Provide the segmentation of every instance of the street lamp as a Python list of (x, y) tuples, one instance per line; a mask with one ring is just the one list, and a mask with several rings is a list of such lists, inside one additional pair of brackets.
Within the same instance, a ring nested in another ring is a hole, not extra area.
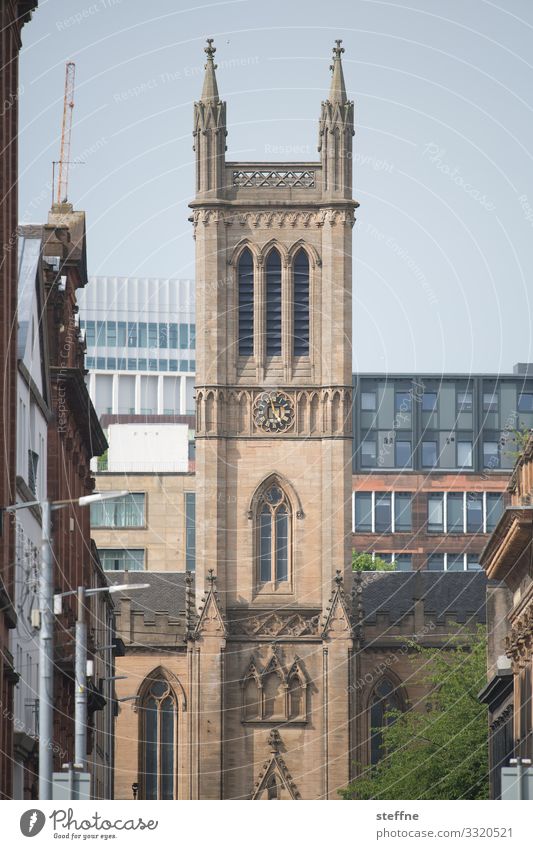
[(54, 609), (58, 610), (58, 603), (62, 598), (73, 595), (77, 595), (77, 618), (75, 628), (75, 745), (74, 762), (77, 770), (85, 770), (87, 757), (86, 746), (87, 712), (87, 628), (85, 619), (86, 601), (87, 597), (103, 592), (112, 593), (149, 588), (149, 583), (114, 585), (97, 588), (89, 588), (79, 587), (75, 590), (54, 595)]
[(53, 676), (54, 662), (53, 651), (54, 623), (53, 600), (54, 579), (52, 537), (52, 512), (72, 504), (83, 506), (99, 501), (128, 495), (129, 491), (110, 491), (103, 493), (95, 493), (77, 498), (51, 502), (46, 500), (18, 503), (4, 508), (4, 512), (10, 513), (25, 508), (40, 507), (42, 512), (42, 529), (41, 544), (42, 556), (39, 586), (39, 604), (40, 616), (39, 639), (39, 799), (51, 799), (53, 768), (52, 741), (53, 737)]

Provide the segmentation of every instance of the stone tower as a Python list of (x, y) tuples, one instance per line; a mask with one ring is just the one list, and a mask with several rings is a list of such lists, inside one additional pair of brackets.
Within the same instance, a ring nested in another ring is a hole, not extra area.
[(352, 756), (350, 685), (352, 637), (349, 602), (351, 574), (350, 516), (352, 436), (351, 419), (352, 233), (356, 203), (352, 198), (353, 103), (346, 96), (339, 40), (334, 48), (330, 93), (322, 104), (319, 128), (320, 162), (226, 162), (226, 106), (219, 96), (212, 40), (208, 40), (203, 93), (194, 107), (194, 145), (196, 157), (196, 196), (191, 204), (196, 244), (197, 408), (197, 621), (189, 639), (191, 797), (196, 798), (337, 798), (336, 790), (349, 782)]

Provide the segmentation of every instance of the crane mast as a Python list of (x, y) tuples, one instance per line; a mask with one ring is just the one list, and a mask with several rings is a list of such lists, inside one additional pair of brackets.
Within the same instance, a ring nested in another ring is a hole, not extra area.
[(68, 184), (70, 157), (70, 153), (72, 122), (74, 103), (75, 62), (66, 62), (64, 101), (59, 165), (57, 194), (57, 203), (59, 204), (67, 201), (68, 195)]

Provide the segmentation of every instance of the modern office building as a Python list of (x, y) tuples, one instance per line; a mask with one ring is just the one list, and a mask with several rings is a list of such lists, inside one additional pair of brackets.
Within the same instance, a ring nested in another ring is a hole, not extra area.
[(375, 553), (385, 560), (394, 560), (398, 569), (479, 570), (479, 556), (503, 510), (505, 489), (516, 457), (518, 430), (533, 427), (533, 373), (529, 364), (518, 364), (511, 375), (440, 375), (364, 374), (354, 375), (353, 540), (355, 550)]
[(190, 280), (116, 277), (92, 277), (79, 299), (80, 328), (84, 331), (87, 349), (88, 386), (90, 395), (99, 416), (106, 414), (123, 415), (160, 415), (191, 414), (194, 410), (194, 376), (195, 368), (194, 283)]

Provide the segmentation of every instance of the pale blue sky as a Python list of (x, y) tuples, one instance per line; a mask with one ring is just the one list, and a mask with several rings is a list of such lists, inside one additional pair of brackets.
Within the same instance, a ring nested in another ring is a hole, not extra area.
[(52, 160), (58, 159), (65, 61), (76, 61), (76, 88), (72, 156), (87, 163), (71, 170), (69, 200), (87, 212), (89, 265), (91, 275), (193, 276), (194, 245), (186, 207), (193, 194), (192, 104), (201, 91), (205, 36), (216, 38), (219, 91), (228, 104), (228, 159), (315, 159), (320, 103), (328, 91), (331, 46), (335, 38), (343, 38), (346, 85), (356, 104), (355, 195), (361, 204), (354, 232), (354, 367), (361, 371), (509, 371), (515, 361), (533, 361), (531, 328), (533, 209), (531, 130), (533, 123), (533, 5), (527, 0), (408, 0), (331, 0), (325, 2), (237, 0), (195, 4), (188, 0), (41, 0), (31, 23), (22, 32), (20, 117), (20, 216), (23, 221), (44, 221), (50, 204)]

